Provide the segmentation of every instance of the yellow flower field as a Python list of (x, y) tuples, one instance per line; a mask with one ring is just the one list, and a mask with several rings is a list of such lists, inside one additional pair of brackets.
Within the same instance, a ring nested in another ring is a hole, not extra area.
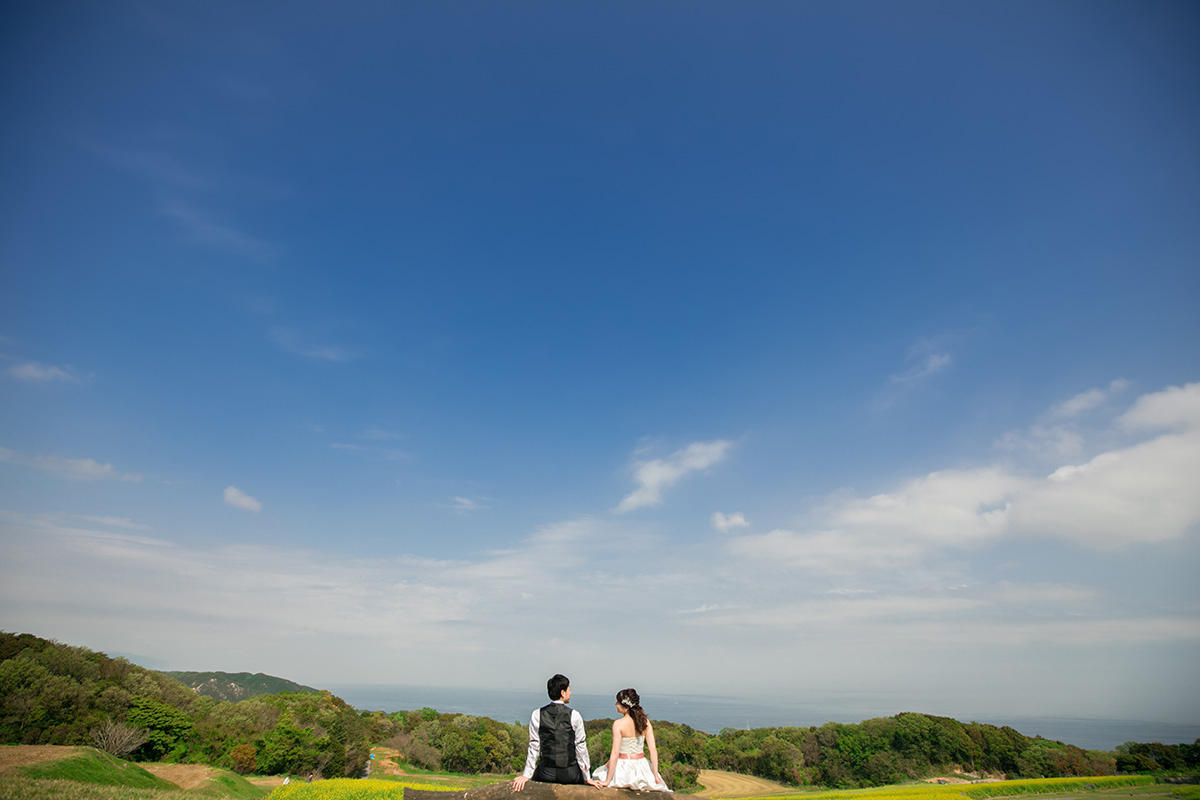
[(969, 800), (985, 800), (991, 798), (1086, 791), (1090, 787), (1101, 789), (1150, 784), (1156, 782), (1152, 777), (1131, 776), (1127, 777), (1090, 777), (1001, 781), (988, 783), (943, 785), (927, 784), (883, 787), (870, 789), (798, 793), (793, 796), (776, 796), (769, 798), (748, 798), (743, 800), (960, 800), (965, 796)]
[(308, 783), (300, 782), (278, 787), (270, 794), (268, 800), (382, 800), (387, 799), (402, 800), (404, 787), (430, 791), (454, 791), (443, 785), (420, 784), (376, 779), (332, 779)]

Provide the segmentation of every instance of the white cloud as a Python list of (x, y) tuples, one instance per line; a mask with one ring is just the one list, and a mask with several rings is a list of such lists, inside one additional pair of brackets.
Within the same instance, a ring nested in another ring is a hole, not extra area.
[(136, 483), (142, 479), (142, 475), (129, 473), (120, 473), (110, 464), (103, 464), (90, 459), (70, 459), (52, 455), (32, 456), (5, 448), (0, 448), (0, 461), (27, 466), (52, 473), (65, 478), (88, 481), (109, 479)]
[(720, 610), (720, 606), (715, 604), (705, 604), (698, 607), (690, 609), (682, 610), (677, 613), (684, 614), (702, 614)]
[(1001, 463), (972, 469), (938, 471), (909, 481), (893, 491), (865, 497), (839, 492), (824, 505), (820, 527), (804, 531), (781, 530), (732, 538), (727, 545), (731, 552), (761, 561), (779, 562), (832, 574), (853, 574), (865, 569), (889, 570), (898, 565), (919, 563), (932, 556), (962, 550), (1011, 537), (1058, 538), (1103, 548), (1176, 539), (1200, 524), (1200, 491), (1195, 490), (1200, 472), (1200, 383), (1141, 396), (1130, 411), (1118, 419), (1118, 426), (1132, 430), (1170, 429), (1154, 438), (1097, 454), (1083, 463), (1065, 464), (1040, 477), (1024, 475)]
[(1054, 407), (1043, 416), (1042, 420), (1025, 431), (1005, 433), (995, 444), (999, 449), (1017, 452), (1027, 452), (1046, 460), (1059, 459), (1074, 459), (1080, 457), (1084, 451), (1085, 440), (1079, 428), (1082, 419), (1088, 413), (1104, 407), (1114, 396), (1122, 392), (1130, 385), (1129, 381), (1120, 378), (1111, 381), (1107, 387), (1095, 388), (1085, 391)]
[(245, 493), (233, 486), (229, 486), (224, 491), (223, 495), (225, 503), (233, 507), (257, 513), (261, 511), (262, 507), (262, 503), (253, 497)]
[(1062, 537), (1097, 546), (1113, 547), (1139, 541), (1161, 541), (1177, 538), (1200, 522), (1200, 493), (1197, 489), (1200, 472), (1200, 431), (1166, 435), (1128, 448), (1103, 453), (1080, 465), (1064, 465), (1044, 480), (1031, 482), (1013, 502), (1010, 532), (1028, 535)]
[(889, 383), (905, 386), (910, 386), (940, 372), (952, 364), (952, 357), (945, 353), (931, 353), (925, 355), (913, 366), (903, 372), (889, 376)]
[[(611, 672), (614, 636), (623, 650), (670, 650), (695, 661), (684, 676), (671, 659), (639, 661), (628, 683), (666, 687), (658, 691), (719, 693), (735, 683), (751, 653), (764, 679), (779, 693), (803, 688), (805, 697), (854, 685), (902, 686), (895, 702), (945, 714), (912, 696), (926, 678), (936, 698), (951, 690), (1032, 713), (1050, 699), (1056, 714), (1093, 708), (1098, 690), (1121, 686), (1153, 659), (1200, 642), (1200, 620), (1166, 611), (1128, 612), (1122, 595), (1070, 583), (979, 583), (962, 588), (923, 587), (828, 591), (799, 575), (731, 561), (721, 547), (657, 550), (648, 530), (619, 520), (582, 518), (546, 525), (502, 551), (447, 560), (400, 556), (234, 543), (197, 546), (0, 512), (0, 603), (12, 625), (74, 643), (130, 650), (149, 636), (157, 643), (154, 655), (181, 669), (218, 660), (222, 669), (262, 671), (306, 682), (379, 683), (394, 680), (390, 665), (405, 658), (406, 680), (416, 684), (527, 688), (532, 675), (565, 671), (578, 686), (627, 685)], [(1109, 652), (1127, 643), (1139, 645), (1127, 665), (1104, 658), (1104, 679), (1081, 685), (1073, 663), (1093, 663), (1097, 645)], [(637, 595), (637, 608), (653, 616), (653, 625), (628, 622), (629, 608), (615, 599)], [(1171, 693), (1191, 684), (1190, 674), (1159, 689)], [(1033, 697), (1027, 677), (1032, 669), (1042, 676)], [(548, 634), (545, 608), (561, 619)], [(1132, 702), (1102, 711), (1132, 713)], [(213, 629), (221, 630), (220, 647), (213, 650)], [(537, 647), (514, 647), (512, 642), (536, 642)], [(1063, 652), (1077, 660), (1058, 664)]]
[(1200, 383), (1192, 383), (1179, 387), (1170, 387), (1163, 391), (1139, 397), (1132, 408), (1118, 419), (1118, 424), (1123, 428), (1129, 430), (1160, 429), (1200, 429)]
[(70, 369), (51, 365), (46, 365), (34, 362), (29, 362), (23, 364), (15, 365), (8, 368), (5, 373), (19, 380), (30, 382), (43, 383), (54, 381), (60, 381), (77, 383), (81, 380)]
[(1065, 425), (1044, 426), (1034, 425), (1026, 432), (1007, 432), (995, 442), (995, 446), (1001, 450), (1027, 452), (1045, 459), (1075, 458), (1083, 451), (1084, 441), (1083, 436), (1076, 430)]
[(639, 488), (625, 497), (615, 509), (616, 513), (624, 513), (638, 508), (659, 505), (662, 493), (690, 473), (708, 468), (721, 461), (732, 447), (732, 443), (723, 439), (710, 442), (696, 442), (664, 459), (657, 459), (638, 463), (635, 473)]
[(726, 532), (733, 528), (742, 528), (749, 527), (750, 523), (745, 518), (743, 514), (739, 512), (735, 512), (727, 515), (719, 511), (717, 511), (712, 514), (711, 521), (712, 525), (717, 531)]
[(1105, 388), (1095, 388), (1079, 394), (1059, 405), (1052, 410), (1050, 416), (1054, 418), (1073, 418), (1099, 407), (1114, 395), (1122, 391), (1130, 385), (1127, 380), (1118, 378), (1114, 380)]
[(488, 508), (488, 506), (474, 499), (458, 496), (451, 497), (451, 505), (448, 507), (461, 511), (474, 511)]

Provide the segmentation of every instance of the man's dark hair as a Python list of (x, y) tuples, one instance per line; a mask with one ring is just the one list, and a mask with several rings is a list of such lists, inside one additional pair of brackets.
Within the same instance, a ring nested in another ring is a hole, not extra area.
[(547, 687), (549, 698), (553, 701), (562, 700), (561, 695), (571, 685), (569, 680), (565, 675), (557, 674), (548, 680)]

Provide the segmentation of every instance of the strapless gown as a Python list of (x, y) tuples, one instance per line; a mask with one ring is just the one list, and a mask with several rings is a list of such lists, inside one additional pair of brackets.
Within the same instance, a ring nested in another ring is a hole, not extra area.
[[(640, 790), (670, 791), (665, 783), (656, 781), (649, 759), (643, 756), (644, 744), (644, 736), (640, 735), (635, 737), (622, 737), (619, 749), (620, 756), (635, 756), (631, 757), (619, 757), (615, 765), (613, 780), (608, 786)], [(600, 781), (605, 780), (607, 773), (607, 762), (594, 770), (593, 778)]]

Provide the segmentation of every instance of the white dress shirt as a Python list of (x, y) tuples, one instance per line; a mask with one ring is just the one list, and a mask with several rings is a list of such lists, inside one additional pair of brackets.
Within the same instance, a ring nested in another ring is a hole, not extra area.
[[(590, 777), (590, 761), (587, 749), (586, 732), (581, 715), (578, 711), (571, 709), (571, 725), (574, 733), (577, 765), (585, 778)], [(540, 721), (541, 707), (532, 712), (529, 728), (529, 743), (526, 764), (523, 773), (524, 777), (531, 778), (535, 772), (540, 751)], [(563, 704), (561, 699), (553, 703)]]

